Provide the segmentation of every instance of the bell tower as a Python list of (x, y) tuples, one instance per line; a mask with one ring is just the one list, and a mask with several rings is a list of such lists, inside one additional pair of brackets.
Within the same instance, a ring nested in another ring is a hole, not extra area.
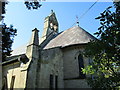
[(54, 14), (53, 10), (51, 10), (51, 14), (45, 18), (44, 25), (44, 30), (42, 36), (42, 41), (44, 41), (46, 39), (50, 38), (54, 35), (58, 33), (58, 28), (59, 24), (58, 26), (58, 21), (57, 21), (55, 13)]

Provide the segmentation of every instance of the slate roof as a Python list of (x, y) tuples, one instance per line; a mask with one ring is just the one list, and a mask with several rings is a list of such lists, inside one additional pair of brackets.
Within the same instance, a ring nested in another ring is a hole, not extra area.
[[(79, 26), (75, 26), (73, 27), (68, 29), (63, 32), (60, 33), (47, 44), (44, 48), (45, 49), (47, 49), (57, 47), (64, 47), (77, 44), (85, 44), (89, 42), (91, 40), (97, 39), (96, 38), (86, 31), (80, 27)], [(14, 50), (13, 49), (12, 56), (16, 55), (25, 54), (26, 52), (27, 45), (28, 44), (24, 45)]]
[(27, 45), (28, 44), (25, 44), (15, 49), (11, 52), (12, 55), (10, 56), (14, 56), (24, 54), (26, 53)]
[(47, 49), (57, 47), (65, 47), (70, 45), (81, 44), (85, 44), (89, 42), (91, 41), (89, 40), (93, 40), (96, 39), (96, 38), (86, 31), (80, 27), (79, 26), (75, 26), (71, 28), (66, 30), (50, 41), (44, 48), (45, 49)]

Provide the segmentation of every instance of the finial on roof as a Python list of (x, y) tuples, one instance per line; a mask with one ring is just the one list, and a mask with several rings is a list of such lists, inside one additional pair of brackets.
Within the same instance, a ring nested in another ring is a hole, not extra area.
[(78, 16), (76, 16), (76, 25), (79, 26), (79, 23)]
[(53, 13), (53, 10), (51, 10), (51, 13)]

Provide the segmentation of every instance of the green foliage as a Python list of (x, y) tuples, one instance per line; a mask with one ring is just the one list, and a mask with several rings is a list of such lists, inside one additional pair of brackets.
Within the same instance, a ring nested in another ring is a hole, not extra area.
[[(5, 61), (7, 56), (8, 56), (12, 55), (10, 54), (12, 50), (13, 49), (11, 49), (14, 38), (15, 35), (16, 37), (17, 30), (13, 28), (12, 24), (10, 27), (6, 27), (8, 26), (5, 24), (3, 24), (2, 27), (2, 60)], [(28, 0), (24, 2), (26, 3), (25, 4), (28, 9), (29, 10), (33, 9), (37, 9), (41, 7), (43, 5), (40, 4), (40, 0), (39, 1), (37, 0)], [(7, 2), (2, 2), (2, 14), (5, 14), (5, 4), (7, 4)]]
[(24, 4), (26, 5), (26, 6), (28, 10), (35, 9), (37, 9), (41, 7), (43, 5), (41, 4), (40, 3), (38, 0), (31, 0), (33, 1), (27, 0), (27, 1), (26, 0)]
[(11, 48), (14, 38), (15, 35), (16, 37), (17, 30), (12, 27), (14, 26), (10, 25), (10, 27), (7, 27), (6, 24), (3, 24), (2, 27), (2, 59), (4, 62), (6, 57), (12, 55), (10, 54), (12, 50)]
[(7, 3), (3, 2), (2, 3), (2, 14), (6, 13), (5, 12), (5, 4)]
[(89, 42), (87, 46), (86, 47), (85, 52), (85, 56), (88, 57), (92, 57), (93, 61), (92, 61), (91, 65), (87, 66), (84, 70), (83, 68), (83, 72), (87, 74), (91, 74), (93, 75), (92, 77), (88, 79), (88, 84), (93, 88), (111, 89), (120, 86), (120, 52), (120, 1), (118, 2), (114, 2), (114, 6), (115, 11), (113, 12), (110, 10), (113, 6), (112, 7), (108, 7), (104, 12), (100, 14), (100, 16), (95, 19), (99, 19), (100, 21), (101, 26), (98, 28), (98, 32), (95, 33), (99, 39)]
[(86, 74), (94, 74), (95, 70), (92, 66), (93, 65), (88, 65), (90, 66), (86, 66), (85, 69), (82, 68), (83, 73)]
[[(0, 3), (2, 3), (2, 14), (6, 14), (5, 13), (5, 5), (9, 3), (5, 2), (1, 2), (0, 0)], [(2, 19), (5, 18), (3, 17), (5, 16), (1, 15)]]

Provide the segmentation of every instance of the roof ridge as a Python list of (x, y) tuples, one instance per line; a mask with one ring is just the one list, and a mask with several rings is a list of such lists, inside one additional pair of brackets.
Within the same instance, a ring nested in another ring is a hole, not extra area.
[(81, 27), (79, 26), (76, 26), (72, 27), (66, 30), (53, 39), (46, 45), (44, 49), (54, 48), (55, 47), (61, 46), (62, 47), (71, 45), (76, 44), (82, 44), (90, 42), (90, 40), (94, 40), (95, 38), (95, 37)]

